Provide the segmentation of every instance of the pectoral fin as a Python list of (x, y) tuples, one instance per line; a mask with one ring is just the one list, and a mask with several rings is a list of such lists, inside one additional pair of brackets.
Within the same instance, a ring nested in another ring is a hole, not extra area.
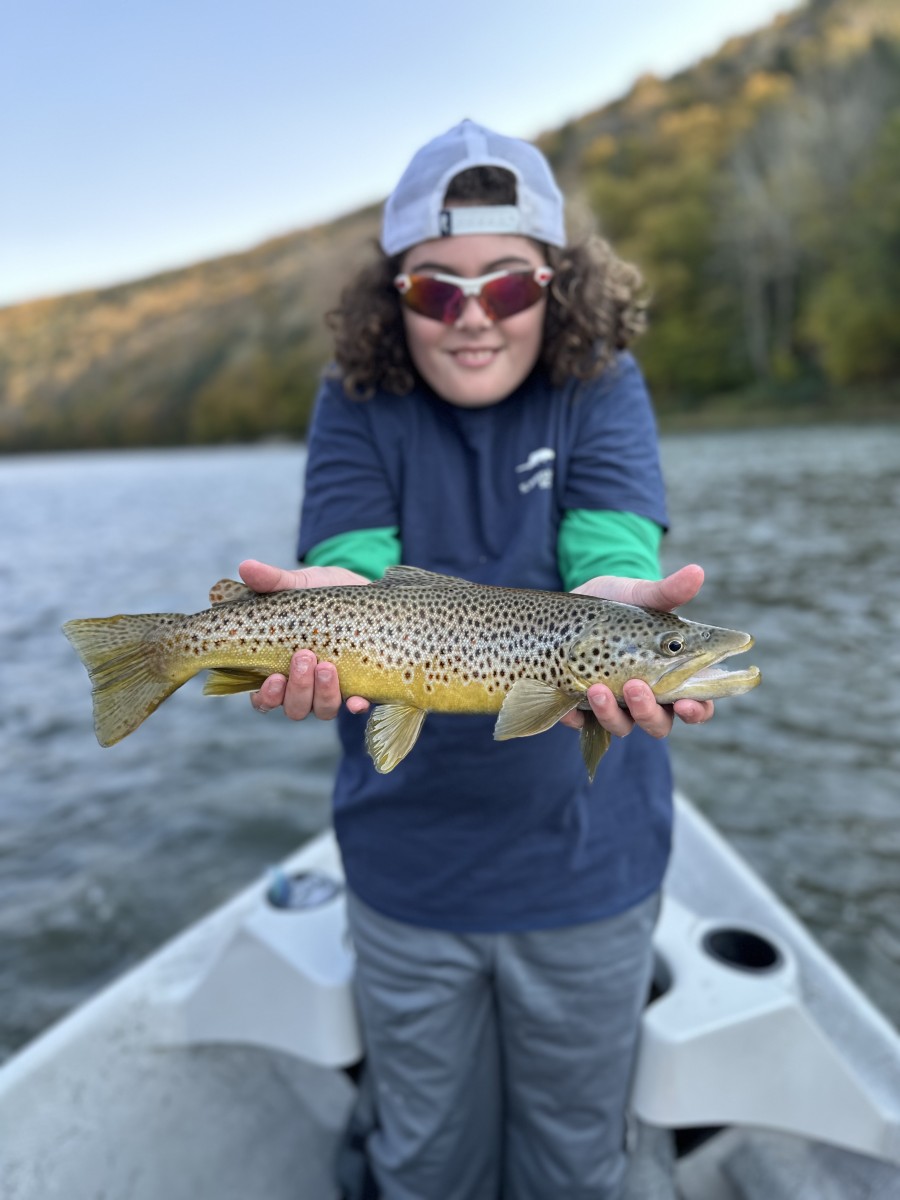
[(588, 772), (589, 778), (592, 782), (600, 761), (608, 749), (611, 741), (611, 734), (601, 726), (592, 710), (585, 710), (584, 715), (584, 723), (580, 737), (580, 747)]
[(387, 773), (394, 769), (411, 750), (419, 736), (426, 714), (425, 710), (406, 704), (381, 704), (374, 708), (367, 723), (365, 737), (367, 749), (379, 773)]
[(578, 705), (580, 697), (563, 691), (554, 686), (533, 679), (521, 679), (516, 681), (504, 699), (494, 730), (494, 739), (503, 740), (536, 734), (546, 731)]
[(206, 682), (203, 689), (203, 695), (225, 695), (258, 689), (267, 677), (267, 675), (240, 668), (217, 668), (209, 670)]

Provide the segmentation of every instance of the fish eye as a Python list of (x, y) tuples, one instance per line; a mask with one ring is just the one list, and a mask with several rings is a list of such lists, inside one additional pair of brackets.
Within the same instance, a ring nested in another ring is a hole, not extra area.
[(671, 635), (663, 640), (663, 646), (666, 651), (671, 654), (676, 655), (682, 652), (685, 646), (684, 640), (680, 637), (676, 635)]

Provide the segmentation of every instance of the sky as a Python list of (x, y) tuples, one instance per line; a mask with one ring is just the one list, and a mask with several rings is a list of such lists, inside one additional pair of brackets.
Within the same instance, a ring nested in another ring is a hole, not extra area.
[(457, 0), (445, 5), (379, 0), (4, 0), (0, 52), (0, 305), (121, 281), (235, 251), (384, 198), (419, 145), (467, 116), (509, 134), (530, 138), (620, 96), (646, 71), (665, 77), (715, 51), (728, 36), (753, 31), (798, 0), (542, 0)]

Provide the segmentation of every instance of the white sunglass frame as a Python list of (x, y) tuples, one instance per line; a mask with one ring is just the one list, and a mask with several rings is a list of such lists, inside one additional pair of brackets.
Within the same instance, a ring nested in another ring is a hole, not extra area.
[[(551, 267), (544, 265), (536, 268), (532, 271), (528, 268), (507, 268), (473, 278), (461, 277), (445, 273), (413, 272), (423, 277), (451, 284), (458, 287), (465, 299), (476, 298), (479, 302), (483, 288), (489, 283), (513, 274), (530, 274), (541, 288), (546, 288), (552, 280), (555, 272)], [(399, 294), (404, 295), (413, 287), (413, 276), (408, 273), (401, 273), (394, 278), (393, 283)]]

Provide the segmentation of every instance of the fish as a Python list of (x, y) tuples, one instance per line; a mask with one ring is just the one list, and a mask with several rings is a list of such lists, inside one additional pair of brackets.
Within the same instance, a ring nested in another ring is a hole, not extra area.
[(725, 670), (720, 662), (751, 647), (755, 640), (747, 633), (688, 621), (674, 614), (574, 593), (486, 585), (409, 566), (393, 566), (374, 583), (257, 593), (235, 580), (222, 579), (210, 590), (210, 608), (194, 614), (155, 613), (69, 620), (62, 629), (91, 675), (95, 735), (101, 746), (111, 746), (134, 731), (171, 694), (203, 669), (209, 672), (203, 693), (220, 696), (258, 688), (271, 673), (287, 674), (292, 653), (303, 648), (336, 666), (342, 696), (361, 695), (374, 704), (366, 725), (366, 747), (378, 772), (389, 773), (412, 751), (428, 712), (497, 714), (493, 737), (502, 740), (541, 734), (574, 709), (584, 710), (581, 751), (591, 780), (611, 741), (591, 710), (585, 694), (594, 683), (606, 683), (622, 706), (624, 682), (635, 677), (647, 682), (662, 705), (681, 698), (710, 699), (745, 693), (760, 684), (760, 669)]

